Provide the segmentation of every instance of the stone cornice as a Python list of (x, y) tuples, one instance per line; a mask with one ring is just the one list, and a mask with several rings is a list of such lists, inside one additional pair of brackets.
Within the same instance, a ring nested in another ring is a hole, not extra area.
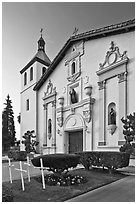
[(124, 59), (119, 61), (111, 65), (101, 69), (96, 72), (97, 75), (99, 76), (113, 69), (114, 69), (119, 66), (123, 64), (125, 64), (130, 60), (127, 58)]
[[(72, 109), (75, 109), (83, 106), (90, 103), (92, 106), (94, 104), (95, 100), (94, 98), (90, 98), (92, 99), (88, 98), (86, 99), (85, 99), (77, 103), (66, 106), (63, 108), (63, 112), (68, 111)], [(57, 108), (56, 112), (57, 110), (57, 113), (61, 112), (61, 108)]]

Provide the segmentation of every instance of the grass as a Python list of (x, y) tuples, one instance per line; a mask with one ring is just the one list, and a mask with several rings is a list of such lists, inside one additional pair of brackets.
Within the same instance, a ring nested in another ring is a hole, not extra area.
[(13, 185), (8, 182), (3, 183), (4, 185), (9, 187), (12, 191), (14, 196), (14, 202), (61, 202), (94, 189), (110, 183), (123, 178), (126, 176), (118, 172), (112, 173), (114, 174), (109, 174), (107, 170), (98, 169), (96, 168), (97, 169), (92, 169), (88, 171), (84, 169), (76, 169), (70, 172), (71, 174), (75, 175), (79, 175), (84, 177), (87, 178), (87, 182), (83, 184), (81, 184), (74, 186), (48, 186), (47, 184), (45, 190), (43, 190), (42, 185), (43, 184), (37, 181), (39, 180), (35, 178), (37, 177), (32, 177), (30, 183), (28, 183), (27, 179), (23, 179), (25, 180), (25, 190), (23, 193), (21, 185), (21, 180), (17, 180), (13, 181)]

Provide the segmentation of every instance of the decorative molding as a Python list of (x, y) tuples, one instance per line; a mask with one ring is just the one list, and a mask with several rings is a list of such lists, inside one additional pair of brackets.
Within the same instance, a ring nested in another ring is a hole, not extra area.
[(85, 76), (83, 80), (84, 80), (84, 84), (87, 84), (89, 81), (89, 76)]
[(70, 108), (71, 114), (75, 114), (75, 108), (73, 107)]
[(86, 122), (89, 123), (91, 121), (92, 113), (92, 105), (94, 104), (95, 100), (95, 99), (90, 97), (89, 99), (90, 99), (88, 103), (86, 104), (84, 104), (83, 109), (83, 116)]
[(118, 74), (119, 82), (120, 83), (126, 81), (127, 79), (128, 72), (127, 71), (120, 74)]
[(46, 92), (44, 92), (44, 96), (47, 96), (56, 92), (56, 87), (53, 87), (53, 85), (50, 79), (49, 78), (49, 82), (48, 83)]
[(63, 117), (62, 116), (58, 116), (57, 119), (58, 126), (61, 127), (63, 126)]
[(85, 121), (89, 123), (91, 120), (91, 110), (83, 110), (83, 114)]
[[(70, 111), (73, 113), (75, 111), (72, 109), (76, 109), (81, 107), (87, 104), (91, 103), (91, 105), (95, 103), (95, 99), (93, 98), (89, 98), (85, 99), (80, 101), (80, 102), (66, 106), (63, 108), (63, 112)], [(57, 111), (57, 113), (60, 112), (60, 108), (58, 108)]]
[(127, 59), (127, 51), (124, 51), (122, 55), (121, 52), (120, 54), (119, 47), (115, 46), (114, 41), (111, 41), (109, 51), (107, 51), (105, 58), (104, 63), (100, 63), (99, 65), (101, 70), (102, 69), (105, 68), (105, 64), (107, 66), (109, 66), (117, 62), (117, 61), (121, 61), (122, 60)]
[(64, 95), (66, 92), (66, 87), (65, 88), (64, 86), (62, 91)]
[(56, 107), (56, 100), (53, 100), (52, 103), (52, 107)]
[(99, 90), (105, 89), (106, 87), (106, 80), (102, 81), (100, 81), (98, 82)]
[(81, 70), (78, 70), (80, 71), (76, 73), (67, 77), (67, 78), (69, 82), (75, 82), (77, 78), (81, 75)]
[[(76, 43), (75, 45), (75, 49), (70, 49), (72, 50), (66, 55), (65, 63), (65, 67), (66, 65), (68, 69), (68, 75), (67, 80), (70, 82), (75, 82), (75, 81), (81, 74), (81, 57), (84, 53), (84, 43), (83, 41), (79, 43)], [(74, 61), (76, 64), (76, 69), (74, 74), (71, 73), (71, 66)], [(74, 48), (74, 46), (72, 47)]]
[(98, 146), (106, 146), (106, 142), (105, 141), (103, 142), (98, 142)]
[(120, 146), (125, 144), (125, 141), (118, 141), (118, 145)]
[(112, 124), (108, 125), (107, 129), (112, 136), (115, 132), (117, 127), (115, 124)]

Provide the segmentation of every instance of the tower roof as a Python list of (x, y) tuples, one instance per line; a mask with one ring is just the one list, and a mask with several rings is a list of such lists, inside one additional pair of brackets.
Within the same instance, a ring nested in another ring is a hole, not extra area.
[(29, 68), (33, 63), (37, 61), (38, 62), (42, 63), (43, 65), (48, 66), (52, 63), (51, 62), (49, 58), (45, 52), (45, 42), (42, 36), (42, 33), (41, 36), (39, 40), (38, 41), (38, 50), (34, 57), (30, 60), (28, 64), (20, 71), (21, 74)]

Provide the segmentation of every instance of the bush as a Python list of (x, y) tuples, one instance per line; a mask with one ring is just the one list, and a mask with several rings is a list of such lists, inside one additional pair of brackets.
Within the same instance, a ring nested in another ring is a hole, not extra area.
[(69, 168), (73, 168), (76, 167), (79, 162), (79, 157), (80, 159), (79, 155), (71, 154), (50, 154), (48, 155), (43, 155), (36, 157), (33, 159), (32, 160), (32, 164), (37, 167), (38, 167), (42, 166), (40, 164), (40, 158), (42, 158), (43, 162), (43, 166), (48, 168), (47, 170), (51, 171), (59, 175), (59, 174), (61, 175), (65, 170), (67, 173)]
[(135, 142), (134, 144), (135, 138), (135, 114), (134, 112), (132, 116), (132, 114), (128, 115), (127, 116), (125, 119), (123, 117), (121, 120), (123, 123), (123, 132), (125, 139), (125, 144), (122, 146), (121, 146), (119, 150), (121, 151), (119, 152), (126, 152), (130, 154), (131, 155), (135, 155)]
[(14, 202), (13, 195), (12, 191), (7, 187), (3, 185), (2, 186), (2, 202)]
[(8, 157), (13, 159), (15, 161), (25, 161), (27, 156), (27, 152), (25, 151), (13, 150), (9, 150), (8, 153)]
[(23, 142), (21, 143), (25, 145), (25, 149), (27, 153), (33, 152), (36, 153), (36, 146), (40, 143), (36, 141), (36, 137), (35, 132), (33, 129), (32, 131), (28, 131), (21, 137), (25, 140), (21, 141)]
[(120, 147), (120, 152), (125, 152), (130, 154), (131, 155), (135, 155), (135, 143), (129, 144), (131, 143), (125, 143), (124, 145)]
[(128, 153), (122, 152), (108, 152), (94, 151), (90, 152), (86, 151), (88, 152), (84, 152), (76, 153), (76, 154), (80, 155), (80, 160), (83, 165), (86, 169), (89, 169), (90, 166), (104, 167), (108, 168), (110, 171), (110, 172), (115, 169), (125, 167), (129, 165), (129, 159), (130, 155)]

